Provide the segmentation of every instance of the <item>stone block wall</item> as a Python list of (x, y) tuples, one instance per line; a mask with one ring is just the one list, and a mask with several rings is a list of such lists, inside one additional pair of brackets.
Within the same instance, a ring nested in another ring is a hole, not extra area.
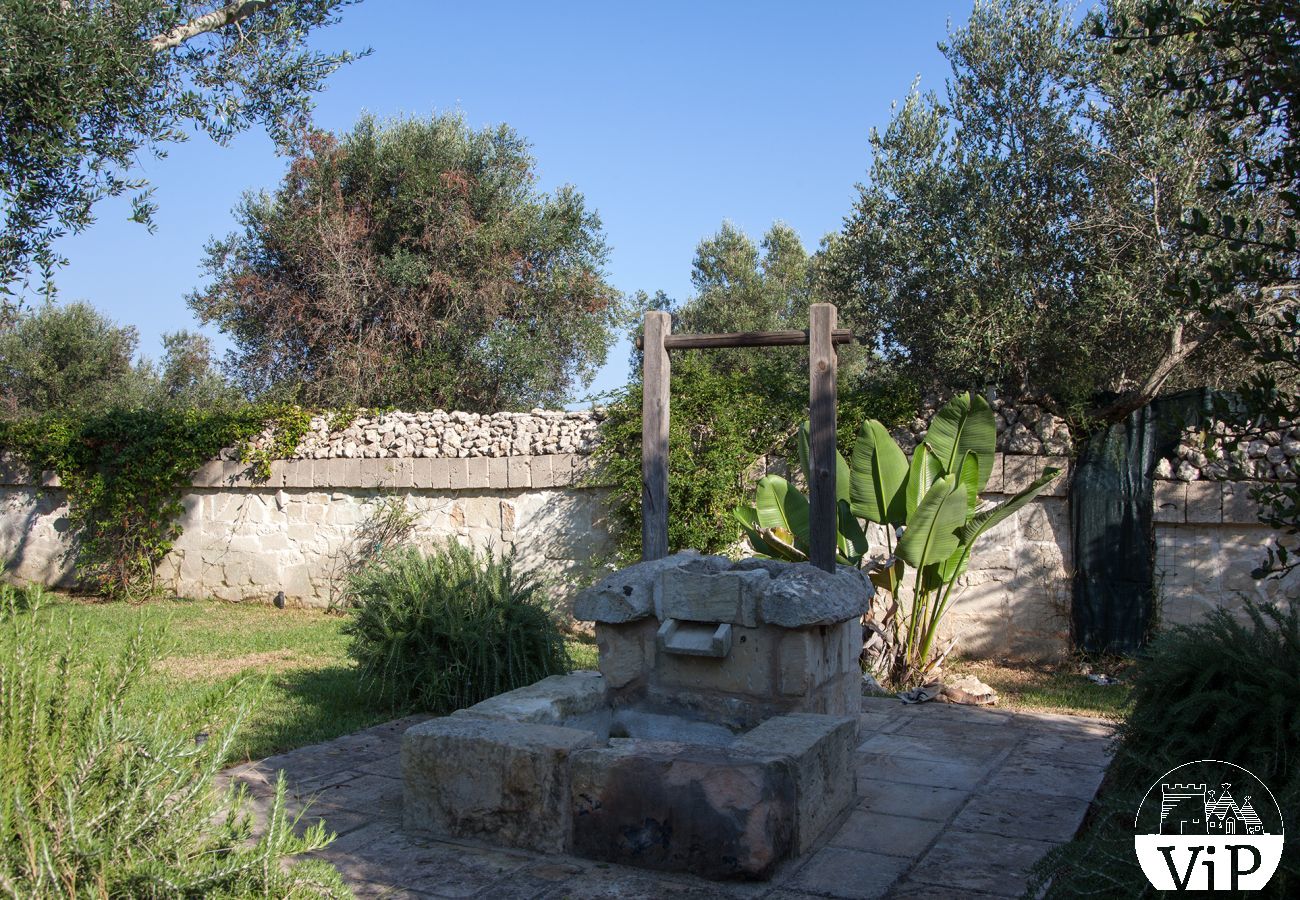
[[(161, 569), (166, 588), (180, 595), (266, 602), (282, 589), (292, 603), (327, 604), (336, 586), (340, 557), (381, 498), (396, 494), (417, 515), (416, 540), (426, 544), (451, 536), (499, 549), (514, 548), (525, 566), (537, 568), (556, 582), (561, 598), (590, 581), (610, 550), (602, 488), (588, 486), (588, 463), (604, 412), (535, 412), (486, 415), (453, 412), (361, 414), (344, 424), (319, 416), (290, 458), (272, 463), (269, 481), (257, 481), (232, 447), (197, 472), (184, 499), (183, 534)], [(999, 501), (1021, 489), (1049, 465), (1068, 469), (1045, 494), (985, 536), (978, 546), (945, 627), (966, 653), (993, 656), (1053, 656), (1068, 648), (1072, 568), (1069, 505), (1069, 438), (1060, 420), (1031, 403), (1009, 404), (995, 403), (999, 450), (985, 499)], [(1287, 581), (1258, 582), (1250, 577), (1273, 533), (1258, 524), (1248, 482), (1206, 480), (1224, 474), (1203, 458), (1204, 436), (1189, 431), (1174, 460), (1161, 465), (1156, 483), (1155, 513), (1161, 616), (1165, 623), (1191, 621), (1213, 606), (1239, 606), (1242, 596), (1293, 600), (1300, 595), (1300, 572)], [(70, 587), (73, 572), (66, 503), (55, 478), (32, 478), (0, 464), (0, 555), (15, 579)], [(1261, 477), (1287, 478), (1300, 447), (1300, 432), (1271, 434), (1241, 451)], [(924, 439), (929, 419), (921, 417), (895, 434), (905, 449)], [(785, 470), (784, 459), (775, 455), (757, 461), (750, 476)], [(883, 531), (870, 531), (873, 555), (887, 546)]]
[[(274, 462), (269, 480), (257, 482), (242, 463), (218, 460), (201, 467), (183, 498), (182, 534), (159, 570), (164, 588), (178, 595), (267, 602), (281, 589), (290, 603), (326, 606), (337, 589), (343, 559), (356, 530), (384, 497), (397, 496), (417, 517), (413, 539), (423, 546), (450, 537), (497, 550), (514, 549), (522, 566), (538, 570), (552, 582), (559, 598), (590, 579), (590, 572), (611, 548), (604, 519), (603, 490), (582, 485), (587, 457), (576, 454), (550, 454), (538, 456), (454, 458), (352, 458), (287, 460)], [(24, 483), (11, 472), (0, 486), (0, 552), (9, 562), (9, 575), (20, 580), (72, 587), (73, 549), (68, 540), (67, 500), (53, 479), (42, 486)]]
[(1300, 570), (1283, 579), (1256, 580), (1250, 572), (1264, 561), (1264, 550), (1274, 533), (1258, 522), (1258, 507), (1250, 495), (1257, 482), (1196, 480), (1192, 481), (1157, 481), (1154, 493), (1154, 507), (1159, 614), (1162, 624), (1191, 623), (1213, 608), (1239, 608), (1244, 597), (1266, 602), (1293, 602), (1300, 598)]

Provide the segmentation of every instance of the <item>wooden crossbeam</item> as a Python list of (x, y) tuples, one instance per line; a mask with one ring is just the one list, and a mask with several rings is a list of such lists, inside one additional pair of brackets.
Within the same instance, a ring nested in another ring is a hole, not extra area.
[[(662, 344), (665, 350), (732, 348), (774, 346), (804, 346), (810, 343), (809, 331), (803, 330), (691, 334), (665, 334)], [(852, 332), (846, 329), (834, 329), (830, 337), (834, 345), (852, 343), (854, 339)], [(643, 335), (637, 335), (636, 346), (638, 350), (645, 350), (645, 339)]]

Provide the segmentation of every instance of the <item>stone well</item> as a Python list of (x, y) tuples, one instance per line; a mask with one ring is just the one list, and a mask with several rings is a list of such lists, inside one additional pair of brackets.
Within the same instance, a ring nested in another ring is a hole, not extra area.
[(751, 560), (741, 562), (687, 552), (617, 571), (577, 598), (576, 616), (595, 622), (601, 671), (555, 676), (408, 730), (402, 744), (405, 827), (444, 836), (481, 838), (495, 843), (718, 878), (765, 878), (782, 859), (807, 852), (848, 809), (856, 792), (853, 758), (860, 693), (860, 618), (870, 600), (871, 584), (854, 569), (827, 573), (810, 566)]

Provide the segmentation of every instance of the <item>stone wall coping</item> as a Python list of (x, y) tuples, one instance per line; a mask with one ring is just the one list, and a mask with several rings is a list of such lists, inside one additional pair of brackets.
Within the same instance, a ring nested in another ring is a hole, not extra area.
[(998, 452), (994, 454), (994, 462), (992, 471), (983, 494), (1013, 495), (1025, 489), (1049, 467), (1061, 469), (1061, 474), (1038, 496), (1047, 497), (1064, 497), (1068, 495), (1072, 472), (1072, 460), (1069, 456), (1015, 454)]
[[(451, 458), (412, 457), (398, 458), (345, 458), (274, 460), (270, 465), (270, 478), (258, 479), (250, 465), (236, 461), (214, 460), (204, 464), (192, 475), (191, 486), (197, 488), (273, 491), (281, 489), (375, 489), (486, 490), (600, 487), (587, 477), (595, 469), (591, 456), (571, 453), (535, 456)], [(36, 480), (20, 466), (9, 463), (0, 465), (0, 485), (58, 488), (62, 485), (56, 473), (46, 471)]]

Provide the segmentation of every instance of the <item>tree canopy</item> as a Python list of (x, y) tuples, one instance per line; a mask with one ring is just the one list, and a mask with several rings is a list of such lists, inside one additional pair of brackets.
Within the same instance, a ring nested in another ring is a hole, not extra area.
[[(1241, 441), (1291, 428), (1300, 423), (1300, 255), (1296, 224), (1300, 214), (1300, 145), (1294, 130), (1300, 84), (1300, 6), (1287, 0), (1234, 3), (1221, 0), (1145, 0), (1096, 23), (1095, 31), (1122, 59), (1155, 51), (1164, 54), (1165, 64), (1146, 73), (1147, 88), (1187, 118), (1205, 121), (1218, 152), (1215, 166), (1205, 174), (1206, 202), (1189, 203), (1179, 213), (1178, 226), (1211, 265), (1170, 271), (1167, 292), (1199, 307), (1231, 333), (1251, 365), (1232, 402), (1220, 402), (1217, 414), (1231, 424)], [(1300, 462), (1291, 460), (1292, 480), (1258, 488), (1262, 521), (1278, 531), (1258, 574), (1283, 577), (1300, 569)], [(1226, 308), (1214, 304), (1213, 297), (1233, 292), (1242, 302)]]
[(210, 341), (203, 335), (185, 331), (162, 334), (164, 355), (157, 365), (147, 359), (137, 360), (138, 332), (133, 326), (117, 324), (83, 301), (63, 304), (49, 302), (21, 312), (0, 331), (0, 417), (18, 418), (119, 409), (157, 408), (162, 405), (205, 406), (236, 401), (236, 395), (212, 365)]
[[(1212, 196), (1203, 175), (1221, 153), (1205, 116), (1185, 115), (1147, 88), (1146, 74), (1164, 63), (1164, 49), (1152, 47), (1121, 57), (1092, 37), (1092, 23), (1076, 23), (1068, 7), (1047, 0), (996, 0), (978, 3), (967, 26), (954, 30), (940, 48), (953, 66), (943, 95), (912, 90), (884, 131), (871, 134), (872, 164), (843, 232), (828, 243), (824, 287), (854, 326), (876, 338), (884, 355), (914, 374), (926, 387), (942, 391), (991, 386), (1011, 392), (1044, 391), (1061, 403), (1106, 418), (1120, 417), (1173, 384), (1227, 384), (1237, 372), (1221, 322), (1198, 304), (1164, 290), (1170, 272), (1215, 264), (1178, 226), (1180, 210), (1196, 203), (1249, 214), (1269, 198)], [(1211, 303), (1229, 309), (1241, 301), (1235, 290), (1219, 290)], [(1099, 16), (1130, 6), (1127, 0), (1113, 0)], [(1260, 141), (1259, 132), (1245, 129), (1242, 140)]]
[(607, 251), (600, 220), (572, 185), (546, 195), (536, 188), (535, 162), (524, 139), (506, 126), (473, 130), (458, 115), (380, 122), (367, 116), (349, 134), (313, 134), (274, 193), (248, 194), (235, 213), (243, 230), (209, 245), (206, 266), (213, 282), (189, 298), (201, 320), (218, 324), (236, 347), (228, 361), (231, 373), (248, 394), (272, 394), (314, 405), (441, 407), (488, 411), (562, 402), (575, 382), (588, 384), (624, 318), (622, 297), (603, 277)]
[(49, 303), (18, 318), (14, 324), (0, 333), (0, 390), (6, 415), (37, 414), (49, 411), (87, 408), (108, 403), (124, 382), (134, 378), (134, 358), (139, 336), (133, 327), (114, 324), (85, 303), (58, 305)]
[(164, 155), (166, 146), (197, 130), (222, 143), (254, 125), (262, 125), (279, 145), (290, 145), (307, 125), (311, 94), (321, 89), (328, 75), (353, 57), (348, 53), (322, 53), (306, 47), (311, 32), (336, 20), (339, 9), (353, 0), (234, 0), (6, 0), (0, 7), (0, 196), (4, 205), (0, 230), (0, 294), (8, 293), (35, 268), (47, 277), (61, 261), (51, 246), (60, 235), (81, 231), (92, 222), (95, 204), (107, 197), (133, 195), (133, 218), (150, 226), (154, 207), (147, 181), (140, 174), (140, 154)]

